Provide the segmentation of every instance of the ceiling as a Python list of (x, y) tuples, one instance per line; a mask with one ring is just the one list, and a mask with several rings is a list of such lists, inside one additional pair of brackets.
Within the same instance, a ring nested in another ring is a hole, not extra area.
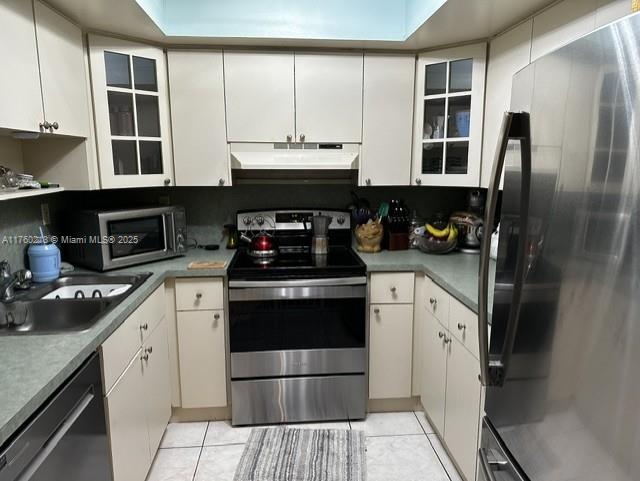
[[(270, 2), (258, 0), (44, 0), (49, 4), (84, 27), (88, 31), (107, 32), (133, 38), (171, 45), (240, 45), (247, 46), (422, 50), (491, 37), (554, 2), (550, 0), (352, 0), (274, 0)], [(332, 7), (320, 9), (319, 4)]]

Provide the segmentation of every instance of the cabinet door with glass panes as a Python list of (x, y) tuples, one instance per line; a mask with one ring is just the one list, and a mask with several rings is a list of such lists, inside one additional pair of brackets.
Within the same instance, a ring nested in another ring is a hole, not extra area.
[(412, 174), (412, 185), (459, 186), (478, 186), (480, 178), (482, 130), (485, 74), (486, 43), (421, 54), (418, 58), (417, 69), (414, 145)]
[(89, 40), (91, 73), (94, 102), (97, 146), (102, 188), (173, 185), (173, 173), (165, 54), (162, 49), (112, 38), (90, 35)]

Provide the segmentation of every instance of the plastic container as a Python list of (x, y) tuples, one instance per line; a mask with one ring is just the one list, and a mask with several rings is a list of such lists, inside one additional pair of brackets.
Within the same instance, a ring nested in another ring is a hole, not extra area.
[(29, 266), (32, 273), (34, 282), (39, 283), (49, 282), (57, 279), (60, 275), (60, 271), (61, 257), (59, 248), (54, 244), (32, 244), (28, 249)]
[(468, 137), (470, 129), (470, 111), (460, 111), (455, 114), (456, 124), (457, 129), (460, 137)]

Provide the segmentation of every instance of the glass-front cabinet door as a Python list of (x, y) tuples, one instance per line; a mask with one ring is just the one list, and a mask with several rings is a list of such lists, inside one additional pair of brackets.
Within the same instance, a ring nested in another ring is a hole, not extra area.
[(101, 184), (102, 188), (110, 188), (169, 185), (173, 185), (173, 165), (171, 155), (168, 98), (165, 55), (161, 49), (116, 39), (92, 35), (89, 39), (91, 72), (95, 109), (96, 135)]
[(413, 168), (412, 185), (465, 186), (479, 186), (480, 177), (481, 149), (485, 71), (486, 43), (421, 54), (418, 58), (417, 70)]

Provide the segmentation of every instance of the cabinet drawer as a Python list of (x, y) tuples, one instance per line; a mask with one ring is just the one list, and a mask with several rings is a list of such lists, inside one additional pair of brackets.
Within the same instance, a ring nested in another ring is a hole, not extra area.
[(375, 273), (371, 275), (371, 303), (405, 303), (409, 304), (413, 302), (414, 279), (415, 275), (412, 271), (411, 273)]
[(147, 298), (101, 346), (101, 356), (104, 390), (108, 392), (129, 363), (134, 355), (139, 349), (143, 340), (147, 338), (164, 317), (165, 309), (164, 288), (163, 284)]
[(444, 290), (437, 285), (430, 279), (425, 284), (424, 303), (425, 307), (435, 318), (439, 320), (444, 327), (448, 328), (450, 303), (450, 295)]
[(224, 305), (223, 286), (223, 282), (222, 278), (196, 278), (194, 279), (177, 279), (175, 288), (176, 298), (176, 307), (178, 311), (195, 310), (214, 310), (223, 309)]
[(455, 299), (450, 299), (450, 311), (449, 315), (450, 331), (457, 340), (460, 341), (477, 359), (479, 356), (478, 325), (477, 314), (472, 311)]

